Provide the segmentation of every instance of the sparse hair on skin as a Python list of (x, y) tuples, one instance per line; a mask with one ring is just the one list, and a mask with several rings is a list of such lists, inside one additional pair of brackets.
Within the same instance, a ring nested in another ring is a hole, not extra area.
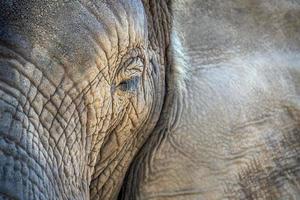
[(288, 96), (283, 102), (283, 106), (285, 107), (290, 114), (292, 118), (298, 122), (300, 122), (300, 97), (298, 96)]
[(167, 109), (168, 109), (168, 113), (167, 132), (171, 131), (171, 130), (175, 129), (181, 117), (182, 109), (183, 111), (185, 105), (184, 100), (187, 87), (186, 86), (186, 82), (188, 79), (188, 58), (185, 52), (184, 47), (182, 44), (183, 38), (179, 36), (179, 32), (175, 29), (171, 31), (170, 38), (170, 46), (168, 54), (170, 68), (168, 80), (168, 96), (167, 101), (169, 105)]
[(171, 66), (171, 72), (174, 80), (174, 84), (175, 90), (179, 90), (181, 92), (186, 89), (186, 81), (188, 77), (188, 61), (187, 56), (185, 52), (185, 50), (182, 44), (183, 39), (176, 30), (172, 30), (171, 35), (170, 47), (169, 52), (169, 58), (171, 58), (170, 64)]

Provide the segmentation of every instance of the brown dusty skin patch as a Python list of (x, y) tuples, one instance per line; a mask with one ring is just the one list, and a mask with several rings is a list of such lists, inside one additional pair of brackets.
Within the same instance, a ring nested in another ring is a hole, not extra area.
[(270, 149), (269, 154), (271, 161), (271, 165), (265, 165), (255, 158), (249, 162), (247, 166), (241, 168), (236, 177), (238, 181), (237, 183), (226, 185), (225, 193), (227, 198), (235, 200), (242, 199), (264, 199), (268, 200), (279, 199), (296, 199), (300, 195), (299, 191), (300, 181), (300, 157), (299, 153), (300, 147), (300, 127), (289, 129), (286, 134), (280, 142), (272, 138), (267, 138), (267, 143)]

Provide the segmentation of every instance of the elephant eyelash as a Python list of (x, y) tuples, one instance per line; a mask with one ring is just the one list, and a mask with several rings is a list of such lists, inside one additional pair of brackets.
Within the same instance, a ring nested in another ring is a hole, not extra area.
[(117, 87), (122, 91), (126, 92), (127, 91), (133, 91), (137, 90), (140, 80), (140, 77), (138, 76), (133, 76), (132, 78), (125, 80), (119, 83)]
[(137, 48), (132, 50), (125, 55), (122, 60), (123, 60), (116, 71), (115, 74), (116, 79), (114, 84), (120, 91), (125, 92), (132, 92), (138, 89), (141, 78), (143, 75), (145, 67), (145, 60), (143, 51), (141, 49)]
[(118, 73), (119, 81), (117, 81), (117, 85), (116, 83), (118, 89), (124, 92), (132, 92), (138, 89), (138, 88), (140, 81), (144, 68), (144, 60), (137, 56), (138, 57), (131, 58), (124, 62), (121, 68)]

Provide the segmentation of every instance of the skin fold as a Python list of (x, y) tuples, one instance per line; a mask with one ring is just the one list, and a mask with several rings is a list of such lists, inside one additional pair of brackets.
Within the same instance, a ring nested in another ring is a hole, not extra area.
[[(167, 38), (168, 33), (157, 32), (150, 20), (155, 12), (147, 8), (148, 4), (162, 8), (166, 7), (166, 3), (160, 4), (155, 1), (143, 2), (137, 0), (95, 1), (21, 1), (0, 1), (0, 163), (0, 199), (116, 199), (124, 176), (133, 157), (148, 137), (158, 119), (163, 102), (165, 87), (165, 73), (167, 56), (164, 45), (168, 44)], [(164, 23), (156, 21), (156, 26)]]
[(189, 0), (191, 1), (178, 1), (174, 6), (176, 29), (183, 33), (185, 39), (186, 55), (189, 57), (185, 80), (180, 86), (186, 89), (169, 99), (154, 132), (132, 164), (121, 193), (125, 199), (170, 200), (168, 199), (197, 200), (249, 199), (280, 200), (291, 199), (295, 200), (300, 198), (300, 140), (299, 136), (300, 68), (300, 6), (299, 1), (271, 1), (233, 0), (225, 1), (211, 0), (205, 1)]
[[(283, 1), (277, 0), (267, 1), (237, 0), (222, 1), (214, 0), (203, 1), (193, 0), (84, 0), (76, 1), (60, 0), (54, 1), (38, 0), (2, 0), (0, 7), (0, 199), (34, 200), (39, 199), (124, 199), (128, 200), (141, 199), (300, 199), (299, 143), (300, 45), (299, 3), (294, 0)], [(186, 42), (182, 47), (179, 32), (183, 33)]]

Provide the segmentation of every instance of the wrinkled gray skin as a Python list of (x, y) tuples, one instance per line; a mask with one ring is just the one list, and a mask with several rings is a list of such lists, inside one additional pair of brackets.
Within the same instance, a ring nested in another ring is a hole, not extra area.
[[(165, 73), (169, 59), (167, 53), (169, 29), (167, 22), (168, 11), (167, 2), (155, 1), (126, 0), (104, 1), (69, 1), (1, 0), (0, 6), (0, 199), (22, 199), (26, 200), (41, 199), (116, 199), (126, 172), (132, 159), (151, 132), (160, 114), (165, 94)], [(162, 15), (155, 22), (155, 28), (153, 18), (157, 15)], [(149, 1), (153, 10), (148, 7)]]
[[(117, 199), (122, 184), (124, 185), (118, 199), (299, 199), (300, 191), (300, 139), (299, 135), (300, 105), (299, 95), (300, 81), (300, 41), (299, 2), (274, 0), (267, 1), (237, 0), (180, 1), (175, 4), (163, 0), (65, 1), (2, 1), (0, 5), (0, 199)], [(170, 52), (172, 48), (180, 48), (170, 43), (172, 28), (170, 13), (171, 8), (179, 19), (176, 26), (185, 33), (190, 65), (182, 66), (181, 70), (176, 69), (176, 56)]]
[[(194, 0), (178, 1), (180, 5), (176, 5), (177, 28), (184, 32), (186, 47), (190, 60), (186, 75), (186, 92), (173, 103), (160, 120), (154, 133), (133, 164), (122, 192), (128, 200), (137, 199), (178, 199), (187, 200), (260, 199), (273, 200), (300, 199), (300, 9), (300, 0), (266, 0), (262, 1), (250, 0), (208, 0), (204, 1)], [(176, 118), (169, 113), (175, 109), (177, 114)], [(171, 122), (167, 126), (163, 121)]]

